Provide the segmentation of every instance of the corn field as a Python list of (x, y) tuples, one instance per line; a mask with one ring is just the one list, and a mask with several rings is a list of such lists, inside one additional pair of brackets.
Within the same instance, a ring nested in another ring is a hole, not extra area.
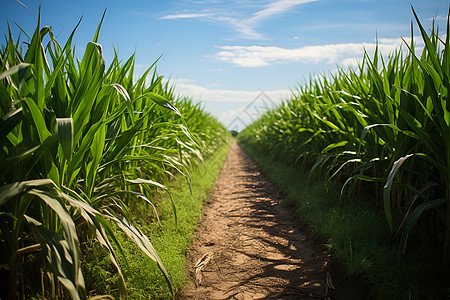
[[(152, 194), (156, 189), (165, 190), (169, 180), (177, 174), (185, 176), (189, 185), (189, 168), (202, 160), (223, 143), (228, 133), (222, 125), (191, 100), (174, 95), (174, 88), (167, 81), (164, 85), (153, 64), (136, 80), (134, 55), (123, 63), (116, 53), (112, 62), (107, 66), (98, 40), (102, 21), (95, 32), (93, 40), (87, 44), (81, 61), (75, 54), (72, 42), (76, 32), (75, 28), (64, 45), (59, 44), (50, 27), (41, 27), (39, 15), (37, 27), (32, 36), (22, 33), (28, 40), (24, 44), (10, 32), (0, 50), (0, 227), (0, 279), (9, 289), (2, 291), (1, 297), (17, 298), (25, 296), (23, 291), (29, 276), (39, 279), (42, 297), (52, 298), (66, 296), (76, 299), (86, 299), (87, 293), (80, 265), (80, 242), (94, 238), (109, 251), (111, 262), (116, 268), (120, 278), (120, 291), (122, 299), (126, 297), (126, 287), (118, 261), (122, 253), (121, 245), (115, 237), (113, 227), (122, 230), (147, 255), (156, 262), (170, 285), (169, 277), (149, 238), (130, 222), (130, 205), (138, 200), (148, 204), (150, 214), (158, 215), (152, 200)], [(24, 276), (23, 263), (31, 258), (36, 260), (37, 270), (28, 270)], [(173, 208), (176, 216), (175, 202)]]
[(333, 180), (342, 183), (341, 202), (345, 205), (349, 191), (371, 191), (373, 204), (383, 213), (401, 252), (408, 251), (408, 240), (413, 232), (423, 238), (423, 242), (432, 242), (440, 254), (443, 269), (448, 270), (450, 257), (450, 105), (448, 100), (450, 85), (450, 27), (448, 19), (445, 36), (441, 36), (434, 24), (430, 33), (424, 28), (413, 10), (424, 46), (421, 51), (416, 50), (412, 23), (410, 43), (405, 41), (403, 50), (399, 49), (385, 59), (376, 50), (372, 59), (367, 53), (357, 67), (348, 71), (340, 70), (335, 74), (314, 80), (303, 86), (278, 108), (267, 113), (237, 136), (240, 142), (246, 147), (266, 149), (271, 157), (276, 157), (291, 165), (300, 165), (309, 170), (309, 177)]

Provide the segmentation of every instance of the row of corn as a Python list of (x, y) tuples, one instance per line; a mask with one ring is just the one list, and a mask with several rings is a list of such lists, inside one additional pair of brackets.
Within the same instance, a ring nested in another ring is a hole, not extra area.
[(385, 215), (390, 229), (399, 245), (399, 250), (406, 252), (411, 231), (423, 232), (426, 240), (435, 242), (442, 259), (442, 266), (448, 269), (450, 257), (450, 104), (447, 100), (449, 95), (450, 83), (450, 28), (447, 20), (446, 34), (441, 36), (434, 24), (431, 31), (424, 29), (413, 9), (424, 47), (419, 50), (415, 44), (412, 23), (411, 28), (411, 40), (384, 60), (377, 50), (372, 59), (367, 53), (357, 67), (348, 71), (341, 70), (330, 76), (311, 80), (278, 108), (267, 113), (243, 131), (238, 138), (245, 146), (266, 149), (272, 157), (278, 157), (290, 165), (300, 164), (308, 170), (310, 177), (335, 180), (342, 183), (341, 201), (347, 198), (348, 191), (368, 190), (373, 191), (372, 203)]
[[(75, 299), (85, 299), (87, 294), (80, 266), (80, 241), (95, 239), (110, 252), (111, 261), (119, 273), (121, 296), (126, 297), (126, 287), (117, 259), (123, 252), (112, 227), (119, 228), (135, 242), (141, 250), (156, 262), (170, 285), (169, 277), (148, 237), (130, 222), (130, 202), (145, 201), (150, 208), (154, 208), (151, 195), (157, 189), (166, 190), (167, 183), (173, 175), (180, 174), (189, 180), (189, 168), (213, 152), (226, 138), (227, 130), (192, 100), (176, 96), (170, 83), (163, 84), (153, 64), (136, 80), (134, 76), (134, 55), (124, 62), (118, 60), (117, 53), (108, 68), (105, 62), (101, 46), (98, 41), (101, 22), (96, 31), (92, 42), (88, 42), (81, 61), (75, 56), (72, 43), (76, 26), (64, 45), (59, 44), (50, 27), (41, 27), (40, 16), (34, 34), (24, 43), (14, 39), (10, 30), (0, 50), (0, 278), (5, 288), (0, 293), (0, 298), (16, 298), (24, 293), (28, 278), (24, 276), (23, 263), (33, 257), (40, 266), (38, 275), (43, 297), (69, 296)], [(152, 209), (148, 212), (154, 214), (157, 221), (157, 211)], [(176, 205), (172, 203), (176, 217)]]

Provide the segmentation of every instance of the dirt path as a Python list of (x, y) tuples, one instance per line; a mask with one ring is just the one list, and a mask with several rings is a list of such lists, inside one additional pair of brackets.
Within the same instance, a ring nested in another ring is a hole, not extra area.
[(300, 232), (302, 225), (293, 219), (290, 209), (281, 204), (279, 194), (263, 176), (252, 160), (234, 141), (232, 147), (217, 181), (215, 189), (210, 199), (205, 206), (202, 221), (196, 231), (194, 242), (188, 254), (188, 270), (192, 277), (192, 283), (178, 294), (176, 299), (322, 299), (364, 299), (359, 288), (352, 289), (352, 283), (341, 280), (335, 280), (333, 271), (329, 271), (327, 255), (324, 248), (312, 241), (306, 233)]

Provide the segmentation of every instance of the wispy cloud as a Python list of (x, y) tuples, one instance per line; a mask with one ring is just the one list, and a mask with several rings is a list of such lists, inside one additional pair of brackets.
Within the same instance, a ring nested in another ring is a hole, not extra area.
[(177, 14), (167, 15), (160, 18), (159, 18), (160, 20), (171, 19), (180, 19), (199, 18), (210, 18), (214, 15), (213, 14), (207, 13), (186, 13), (184, 14)]
[[(244, 67), (254, 67), (267, 66), (275, 63), (290, 62), (321, 63), (338, 64), (342, 66), (355, 65), (357, 60), (362, 58), (364, 54), (364, 48), (369, 54), (374, 52), (377, 45), (374, 41), (373, 43), (347, 43), (307, 46), (290, 49), (280, 47), (262, 46), (222, 46), (218, 48), (222, 49), (214, 55), (217, 59)], [(379, 39), (378, 44), (378, 49), (383, 55), (387, 55), (399, 47), (404, 42), (400, 39)]]
[(186, 19), (191, 18), (213, 23), (217, 23), (231, 28), (238, 33), (240, 38), (256, 40), (262, 40), (268, 38), (263, 34), (258, 31), (258, 30), (262, 23), (271, 18), (277, 15), (283, 14), (291, 11), (294, 7), (305, 4), (318, 1), (319, 0), (277, 0), (264, 5), (257, 1), (251, 5), (252, 10), (248, 8), (248, 3), (244, 4), (240, 1), (235, 1), (233, 6), (229, 6), (225, 9), (216, 5), (213, 3), (209, 3), (207, 14), (204, 9), (196, 12), (174, 14), (170, 14), (159, 18), (160, 20), (175, 19)]
[(246, 37), (250, 39), (264, 39), (265, 37), (261, 34), (257, 32), (258, 27), (266, 20), (276, 15), (285, 13), (291, 10), (296, 6), (312, 2), (319, 1), (317, 0), (281, 0), (279, 1), (275, 1), (268, 4), (262, 9), (255, 12), (250, 18), (242, 19), (233, 19), (234, 23), (238, 25), (236, 27), (242, 36)]
[(281, 0), (275, 1), (270, 3), (265, 6), (265, 8), (254, 13), (252, 17), (247, 20), (251, 23), (256, 23), (262, 21), (275, 15), (283, 13), (290, 10), (296, 6), (312, 2), (319, 1), (317, 0)]

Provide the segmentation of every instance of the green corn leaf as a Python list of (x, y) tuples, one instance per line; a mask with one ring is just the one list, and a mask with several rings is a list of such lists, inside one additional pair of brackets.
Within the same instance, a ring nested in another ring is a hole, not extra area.
[(155, 261), (162, 272), (172, 294), (173, 294), (173, 287), (166, 270), (160, 258), (147, 236), (143, 234), (140, 230), (128, 222), (126, 218), (120, 219), (112, 214), (110, 219), (114, 220), (117, 225), (126, 235), (130, 237), (143, 252), (150, 258)]
[(325, 153), (329, 151), (337, 148), (346, 146), (349, 142), (344, 140), (345, 141), (341, 141), (334, 143), (330, 144), (326, 147), (323, 149), (322, 153)]
[(329, 181), (330, 181), (347, 165), (351, 163), (362, 163), (362, 160), (358, 158), (354, 159), (350, 159), (341, 164), (337, 170), (330, 176)]
[(126, 179), (127, 182), (135, 184), (146, 184), (167, 190), (167, 187), (159, 183), (149, 179), (145, 179), (140, 178), (132, 180), (130, 179)]
[(427, 34), (425, 29), (423, 27), (413, 7), (411, 6), (413, 14), (415, 18), (421, 32), (422, 38), (424, 40), (426, 49), (428, 50), (429, 57), (431, 60), (434, 68), (432, 69), (436, 70), (437, 75), (438, 74), (442, 74), (442, 71), (441, 66), (438, 60), (437, 54), (433, 46), (432, 42)]
[(6, 114), (0, 119), (0, 141), (1, 141), (23, 120), (23, 113), (22, 108), (18, 108), (10, 111)]
[(138, 197), (138, 198), (142, 199), (147, 203), (152, 206), (154, 212), (158, 222), (161, 226), (159, 215), (155, 206), (144, 194), (138, 192), (132, 191), (120, 190), (122, 191), (115, 191), (111, 193), (105, 193), (96, 198), (93, 202), (100, 202), (102, 199), (119, 195), (123, 195), (126, 194)]
[(106, 217), (110, 218), (109, 217), (110, 214), (107, 212), (103, 212), (105, 213), (97, 214), (96, 216), (96, 220), (101, 223), (103, 229), (108, 235), (112, 240), (118, 248), (119, 252), (124, 259), (127, 267), (128, 267), (128, 263), (124, 252), (122, 246), (115, 235), (113, 230)]
[(81, 273), (81, 269), (77, 269), (75, 262), (80, 258), (73, 254), (73, 250), (67, 242), (67, 240), (57, 233), (46, 228), (39, 222), (28, 216), (24, 216), (31, 227), (33, 233), (41, 245), (41, 247), (53, 272), (68, 291), (73, 299), (87, 299), (85, 290), (84, 281)]
[(90, 197), (94, 188), (95, 179), (102, 156), (105, 143), (106, 127), (103, 123), (95, 133), (94, 137), (90, 146), (90, 150), (92, 158), (87, 167), (86, 182), (88, 194), (89, 198)]
[(95, 33), (93, 40), (94, 43), (97, 43), (98, 41), (100, 31), (104, 18), (106, 14), (106, 8), (104, 11), (100, 22)]
[(180, 116), (181, 116), (181, 114), (177, 108), (166, 99), (162, 96), (152, 92), (147, 92), (146, 95), (147, 96), (154, 102), (160, 106), (165, 108), (175, 113)]
[[(122, 273), (115, 250), (114, 249), (109, 240), (108, 235), (115, 241), (117, 248), (121, 254), (124, 258), (125, 266), (129, 268), (123, 249), (114, 234), (114, 232), (108, 222), (101, 213), (82, 201), (76, 200), (76, 199), (65, 194), (61, 194), (72, 206), (76, 207), (79, 212), (81, 216), (94, 231), (95, 231), (97, 239), (103, 247), (105, 247), (109, 252), (111, 261), (115, 267), (118, 273), (119, 277), (120, 299), (126, 299), (127, 290), (126, 287), (125, 280)], [(73, 191), (69, 191), (75, 195), (77, 194)], [(81, 198), (78, 194), (77, 197)]]
[(50, 136), (42, 143), (26, 151), (16, 155), (12, 156), (0, 161), (0, 175), (3, 176), (13, 167), (17, 165), (23, 161), (32, 157), (34, 157), (34, 163), (36, 163), (39, 158), (55, 143), (57, 142), (56, 136)]
[(51, 135), (49, 131), (46, 126), (45, 120), (43, 114), (43, 112), (33, 100), (29, 98), (27, 98), (23, 101), (25, 102), (28, 109), (31, 114), (32, 120), (38, 133), (39, 138), (41, 142), (41, 143), (47, 138)]
[(18, 182), (10, 184), (0, 187), (0, 207), (4, 205), (12, 198), (16, 196), (20, 195), (33, 188), (38, 187), (47, 186), (51, 186), (56, 187), (55, 183), (49, 179), (38, 179), (34, 180)]
[(425, 211), (433, 208), (437, 208), (447, 203), (448, 199), (444, 198), (440, 198), (442, 199), (437, 199), (429, 201), (423, 203), (418, 206), (405, 217), (398, 231), (401, 232), (401, 239), (400, 243), (403, 253), (405, 252), (406, 248), (407, 241), (409, 236), (409, 234), (412, 228), (417, 222), (420, 217)]
[(74, 154), (68, 168), (69, 184), (74, 181), (84, 161), (86, 154), (90, 147), (94, 138), (95, 134), (102, 124), (99, 122), (90, 127), (89, 131), (86, 134), (82, 140), (80, 145)]
[(65, 158), (70, 162), (72, 158), (73, 152), (73, 119), (71, 118), (56, 118), (57, 126), (57, 133), (60, 145), (61, 145), (64, 155)]
[[(32, 222), (34, 231), (43, 249), (48, 249), (47, 246), (51, 248), (46, 254), (53, 271), (61, 282), (70, 292), (72, 296), (78, 299), (86, 299), (84, 280), (81, 272), (79, 243), (74, 223), (67, 211), (66, 207), (60, 203), (61, 199), (56, 193), (34, 189), (26, 192), (39, 198), (49, 206), (57, 215), (61, 225), (64, 234), (64, 238), (58, 238), (57, 235), (36, 223)], [(33, 221), (29, 217), (27, 221)]]
[(91, 110), (95, 103), (96, 96), (99, 91), (102, 84), (103, 76), (104, 76), (105, 64), (101, 45), (90, 42), (88, 44), (80, 66), (80, 71), (81, 75), (79, 84), (73, 98), (73, 109), (74, 134), (75, 132), (74, 143), (77, 144), (80, 140), (82, 136), (84, 127), (89, 120)]
[(370, 129), (375, 127), (382, 126), (389, 126), (392, 124), (373, 124), (371, 125), (365, 126), (361, 134), (359, 141), (358, 153), (362, 152), (361, 151), (361, 147), (365, 139), (365, 137)]
[[(178, 222), (178, 218), (177, 209), (174, 202), (171, 194), (165, 185), (149, 179), (138, 178), (136, 179), (126, 179), (127, 182), (135, 184), (144, 184), (149, 186), (153, 186), (165, 190), (170, 200), (170, 205), (171, 205), (175, 220), (175, 226), (177, 226)], [(158, 213), (156, 210), (156, 208), (150, 200), (142, 194), (138, 193), (136, 195), (143, 199), (152, 206), (157, 218), (159, 223), (159, 218)], [(189, 188), (191, 188), (190, 181), (189, 183)], [(192, 196), (192, 192), (191, 190), (191, 194)]]
[(129, 96), (127, 91), (126, 90), (122, 85), (114, 83), (110, 85), (115, 88), (122, 96), (125, 100), (125, 101), (129, 102), (131, 101), (130, 96)]
[[(69, 56), (60, 55), (59, 58), (54, 60), (54, 67), (51, 76), (47, 79), (44, 93), (45, 97), (48, 97), (54, 84), (62, 69), (65, 63), (69, 58)], [(70, 51), (72, 40), (76, 30), (80, 24), (82, 19), (80, 17), (80, 19), (70, 35), (64, 47), (63, 51), (67, 53), (69, 51)], [(53, 36), (53, 34), (51, 34), (53, 42), (57, 43)]]
[(341, 189), (340, 198), (340, 202), (345, 189), (345, 188), (350, 182), (356, 180), (360, 180), (370, 182), (384, 182), (387, 180), (384, 178), (382, 178), (364, 175), (362, 174), (358, 174), (347, 179), (343, 185)]
[(395, 177), (401, 166), (407, 159), (417, 154), (413, 153), (402, 157), (395, 162), (394, 163), (392, 168), (387, 178), (386, 183), (383, 188), (383, 199), (385, 215), (387, 219), (391, 232), (392, 233), (393, 233), (393, 229), (391, 209), (391, 190)]
[[(158, 57), (153, 63), (143, 74), (138, 80), (135, 85), (135, 89), (138, 90), (142, 90), (144, 87), (147, 76), (149, 72), (153, 69), (156, 64), (160, 59), (162, 56), (162, 55)], [(159, 76), (156, 81), (152, 82), (152, 84), (148, 89), (147, 87), (147, 91), (152, 91), (157, 84), (162, 80), (162, 76)]]
[[(116, 138), (111, 146), (111, 151), (106, 155), (109, 155), (105, 158), (108, 160), (112, 160), (117, 158), (118, 156), (123, 154), (129, 145), (130, 141), (132, 141), (135, 137), (137, 133), (141, 130), (144, 123), (144, 117), (146, 116), (143, 116), (137, 120), (132, 126), (132, 127), (125, 131)], [(150, 111), (146, 113), (148, 114)]]
[[(127, 299), (127, 289), (124, 277), (116, 255), (115, 251), (108, 238), (105, 228), (109, 228), (108, 229), (110, 233), (109, 236), (112, 236), (116, 241), (118, 246), (119, 252), (121, 252), (124, 258), (125, 266), (128, 267), (128, 263), (121, 247), (114, 235), (111, 228), (104, 218), (100, 218), (101, 215), (96, 215), (97, 220), (95, 223), (97, 228), (96, 233), (97, 239), (100, 243), (103, 246), (109, 251), (110, 257), (112, 263), (115, 267), (118, 273), (119, 281), (119, 289), (120, 299), (123, 300)], [(99, 219), (101, 219), (105, 222), (99, 222)]]
[(24, 63), (22, 62), (1, 73), (0, 74), (0, 80), (1, 80), (21, 71), (27, 71), (31, 64), (29, 63)]

